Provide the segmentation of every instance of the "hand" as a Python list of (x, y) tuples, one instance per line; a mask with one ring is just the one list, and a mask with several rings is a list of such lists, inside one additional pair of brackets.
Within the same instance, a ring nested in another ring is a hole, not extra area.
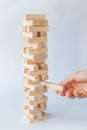
[(56, 93), (62, 96), (66, 96), (70, 98), (77, 98), (75, 97), (79, 98), (83, 98), (87, 97), (87, 70), (81, 70), (83, 71), (79, 71), (73, 74), (62, 82), (63, 83), (58, 84), (60, 85), (66, 88), (65, 89), (63, 92), (56, 91)]

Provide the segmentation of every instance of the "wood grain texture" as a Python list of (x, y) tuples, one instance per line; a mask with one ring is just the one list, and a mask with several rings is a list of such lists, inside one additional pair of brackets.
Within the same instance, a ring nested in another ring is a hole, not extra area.
[(44, 120), (48, 118), (48, 116), (44, 111), (43, 114), (41, 118), (35, 119), (31, 119), (28, 117), (30, 116), (25, 113), (25, 118), (31, 123), (33, 123)]
[(40, 20), (38, 19), (45, 20), (46, 18), (47, 17), (43, 14), (25, 14), (24, 16), (24, 20)]
[(66, 89), (64, 87), (54, 83), (49, 82), (45, 82), (44, 86), (48, 88), (52, 88), (52, 89), (60, 91), (64, 91)]
[(31, 26), (47, 26), (48, 25), (48, 21), (45, 19), (40, 19), (42, 18), (38, 19), (33, 19), (27, 20), (25, 19), (22, 24), (22, 25), (26, 26), (24, 25)]

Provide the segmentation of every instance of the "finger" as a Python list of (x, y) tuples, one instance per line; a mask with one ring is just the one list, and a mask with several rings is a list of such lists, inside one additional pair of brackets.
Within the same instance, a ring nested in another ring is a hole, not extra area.
[(60, 92), (61, 91), (56, 91), (56, 94), (59, 94), (61, 96), (65, 96), (65, 92), (64, 91)]
[(75, 96), (70, 92), (66, 92), (66, 96), (69, 98), (75, 98)]
[(81, 98), (79, 99), (84, 98), (86, 97), (83, 93), (75, 91), (74, 94), (74, 96), (77, 98)]
[(73, 98), (75, 97), (71, 95), (73, 94), (69, 92), (66, 92), (66, 96), (69, 98)]
[(87, 96), (85, 91), (83, 90), (79, 91), (78, 93), (80, 96), (80, 98), (85, 98)]
[(65, 96), (65, 92), (64, 91), (62, 92), (57, 93), (61, 96)]
[(74, 89), (73, 91), (73, 88), (70, 88), (66, 90), (65, 95), (69, 98), (75, 98), (74, 94), (73, 93)]

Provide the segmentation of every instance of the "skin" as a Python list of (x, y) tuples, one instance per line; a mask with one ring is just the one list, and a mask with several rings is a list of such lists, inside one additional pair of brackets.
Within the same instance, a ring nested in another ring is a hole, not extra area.
[(67, 96), (69, 98), (83, 98), (87, 97), (87, 70), (82, 70), (74, 73), (70, 76), (64, 80), (64, 81), (59, 84), (60, 85), (65, 88), (64, 91), (60, 92), (61, 91), (57, 91), (55, 92), (61, 96)]

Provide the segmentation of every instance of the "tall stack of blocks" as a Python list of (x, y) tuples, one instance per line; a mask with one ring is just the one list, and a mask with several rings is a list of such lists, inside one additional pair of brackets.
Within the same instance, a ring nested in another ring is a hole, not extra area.
[(48, 21), (46, 20), (46, 16), (42, 14), (43, 15), (39, 14), (33, 15), (27, 14), (23, 16), (25, 17), (24, 18), (23, 23), (21, 28), (23, 36), (22, 38), (26, 45), (27, 46), (23, 47), (23, 59), (24, 77), (24, 89), (25, 93), (24, 108), (24, 113), (25, 117), (28, 121), (32, 123), (35, 122), (46, 119), (47, 118), (47, 114), (45, 112), (47, 105), (47, 100), (48, 100), (47, 96), (44, 95), (45, 92), (47, 92), (47, 87), (44, 86), (44, 81), (48, 79), (48, 65), (44, 62), (46, 62), (48, 49), (47, 46), (47, 32), (49, 27), (48, 26)]

